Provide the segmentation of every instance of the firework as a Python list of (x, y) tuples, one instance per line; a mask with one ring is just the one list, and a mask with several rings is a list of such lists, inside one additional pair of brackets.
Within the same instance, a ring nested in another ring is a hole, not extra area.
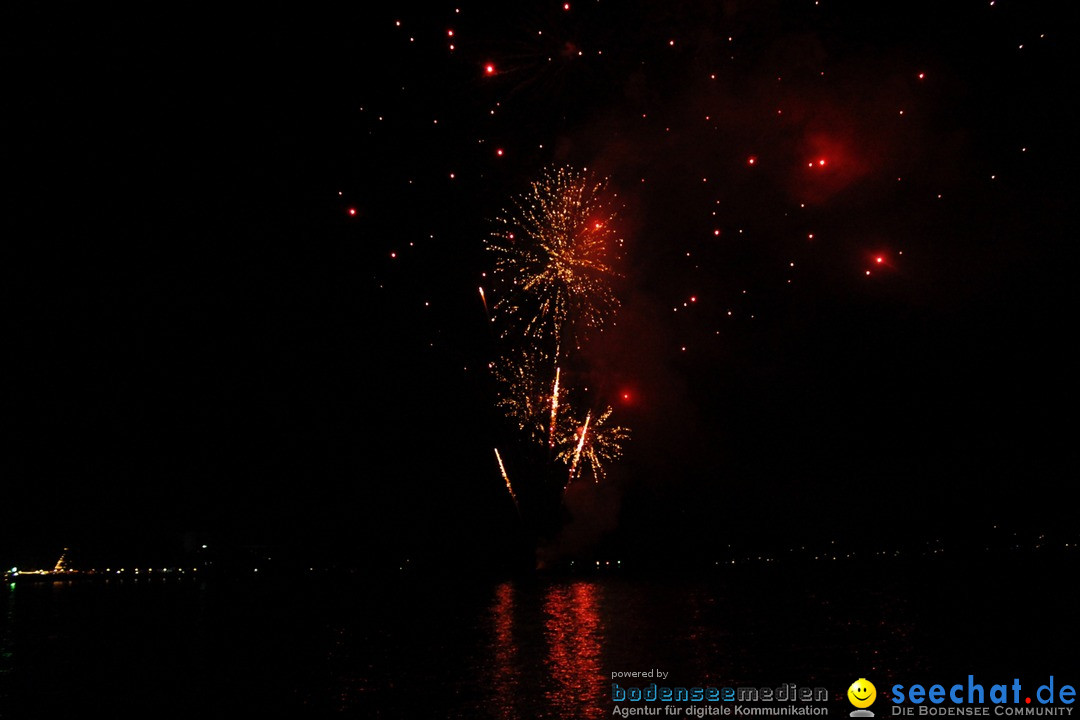
[(517, 498), (507, 473), (500, 454), (497, 448), (494, 448), (494, 451), (501, 475), (505, 483), (507, 489), (516, 507), (520, 510)]
[(588, 411), (584, 424), (578, 432), (578, 440), (575, 447), (568, 480), (567, 485), (571, 481), (576, 473), (577, 466), (580, 459), (581, 452), (584, 446), (585, 440), (588, 434), (588, 430), (591, 417), (591, 411)]
[[(500, 357), (490, 364), (498, 387), (497, 405), (535, 447), (546, 449), (546, 469), (536, 476), (542, 483), (529, 497), (553, 498), (561, 486), (563, 493), (578, 478), (591, 476), (595, 483), (603, 480), (607, 464), (619, 457), (630, 430), (611, 422), (612, 407), (597, 411), (597, 399), (577, 382), (587, 377), (590, 370), (579, 355), (590, 330), (601, 330), (620, 306), (613, 289), (615, 261), (622, 246), (605, 180), (596, 181), (584, 172), (563, 168), (548, 171), (512, 205), (514, 209), (497, 218), (497, 228), (487, 239), (486, 247), (494, 256), (493, 285), (485, 288), (492, 296), (490, 306), (484, 287), (478, 289), (486, 313), (490, 308), (489, 327), (497, 328)], [(497, 448), (494, 452), (507, 489), (517, 506), (517, 498)], [(530, 455), (530, 464), (544, 461), (535, 453)], [(553, 516), (539, 526), (553, 527)]]
[(555, 377), (553, 390), (551, 398), (551, 408), (549, 434), (549, 449), (554, 449), (555, 445), (559, 403), (559, 395), (560, 387), (559, 383), (560, 377), (560, 368), (556, 367)]
[(529, 351), (522, 351), (511, 357), (505, 357), (493, 365), (493, 369), (499, 388), (499, 398), (497, 405), (509, 419), (516, 423), (519, 429), (538, 442), (546, 442), (551, 449), (558, 439), (558, 429), (565, 416), (565, 409), (559, 401), (565, 395), (565, 387), (560, 384), (558, 367), (550, 369), (545, 357)]
[(589, 330), (601, 327), (619, 306), (610, 284), (616, 275), (611, 263), (622, 244), (614, 223), (616, 213), (606, 192), (606, 182), (568, 168), (547, 171), (540, 180), (532, 182), (530, 191), (516, 200), (514, 210), (496, 218), (498, 227), (488, 239), (487, 248), (496, 255), (494, 274), (502, 295), (495, 305), (495, 311), (507, 321), (507, 332), (517, 332), (536, 340), (553, 339), (555, 347), (571, 347)]
[(622, 446), (631, 434), (628, 428), (607, 424), (613, 411), (609, 406), (604, 412), (594, 416), (591, 411), (587, 413), (584, 422), (565, 435), (562, 444), (563, 448), (557, 459), (570, 466), (570, 471), (567, 486), (580, 474), (587, 465), (595, 483), (604, 478), (606, 464), (622, 456)]

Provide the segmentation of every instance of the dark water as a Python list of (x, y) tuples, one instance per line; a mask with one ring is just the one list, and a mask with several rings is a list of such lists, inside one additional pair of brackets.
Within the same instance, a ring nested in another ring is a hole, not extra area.
[(881, 688), (895, 682), (951, 682), (975, 673), (992, 681), (1050, 675), (1079, 681), (1077, 598), (1072, 586), (1076, 568), (1018, 566), (863, 568), (853, 565), (844, 568), (729, 572), (694, 579), (591, 576), (484, 582), (401, 580), (372, 583), (277, 579), (257, 582), (170, 580), (21, 584), (0, 589), (0, 717), (75, 717), (100, 710), (111, 717), (300, 716), (332, 714), (369, 718), (610, 718), (611, 672), (659, 668), (671, 673), (669, 685), (822, 685), (838, 696), (856, 677), (869, 677)]

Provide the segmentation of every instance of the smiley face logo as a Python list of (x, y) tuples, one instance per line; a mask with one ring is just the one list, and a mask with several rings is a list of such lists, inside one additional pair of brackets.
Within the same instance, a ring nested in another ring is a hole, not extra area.
[(850, 702), (857, 708), (866, 708), (873, 704), (876, 698), (876, 689), (874, 685), (864, 678), (860, 678), (849, 687), (847, 695)]

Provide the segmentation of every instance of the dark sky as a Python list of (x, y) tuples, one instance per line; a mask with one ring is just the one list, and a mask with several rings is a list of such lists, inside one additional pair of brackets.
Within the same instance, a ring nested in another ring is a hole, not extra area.
[(482, 249), (493, 218), (548, 165), (574, 165), (607, 175), (625, 209), (618, 323), (586, 352), (591, 381), (608, 388), (633, 436), (606, 489), (582, 500), (575, 519), (631, 547), (657, 542), (713, 547), (733, 536), (826, 536), (837, 527), (872, 527), (877, 535), (1002, 522), (1072, 526), (1073, 511), (1064, 504), (1075, 397), (1069, 346), (1073, 316), (1075, 128), (1068, 112), (1076, 57), (1066, 2), (592, 2), (401, 5), (328, 12), (278, 4), (244, 16), (178, 14), (171, 18), (3, 10), (2, 37), (6, 369), (3, 387), (10, 445), (3, 468), (3, 557), (52, 552), (54, 547), (173, 547), (191, 530), (244, 542), (358, 548), (358, 554), (398, 556), (436, 545), (467, 551), (497, 541), (514, 520), (491, 450), (509, 436), (484, 367), (498, 352), (476, 292), (492, 262)]

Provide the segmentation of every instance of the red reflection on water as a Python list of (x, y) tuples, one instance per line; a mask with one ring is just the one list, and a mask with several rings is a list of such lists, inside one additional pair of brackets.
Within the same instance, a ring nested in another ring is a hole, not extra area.
[[(602, 669), (601, 651), (605, 643), (604, 630), (600, 617), (602, 599), (600, 587), (587, 582), (553, 585), (543, 589), (539, 596), (532, 590), (508, 582), (497, 586), (490, 608), (491, 628), (487, 682), (490, 691), (484, 709), (501, 720), (517, 720), (523, 717), (573, 718), (586, 720), (603, 718), (610, 714)], [(543, 624), (533, 622), (540, 610)]]
[(598, 587), (590, 583), (578, 582), (568, 585), (550, 587), (544, 601), (545, 628), (548, 650), (545, 665), (551, 681), (545, 696), (552, 705), (560, 711), (560, 717), (602, 718), (606, 716), (603, 692), (604, 684), (601, 667), (602, 627), (599, 612), (600, 599)]
[(513, 633), (515, 600), (515, 588), (511, 583), (505, 582), (496, 588), (495, 599), (492, 608), (494, 631), (493, 655), (491, 685), (493, 696), (491, 706), (503, 720), (510, 720), (517, 717), (515, 705), (518, 699), (520, 684), (520, 669), (518, 655), (518, 648), (514, 641)]

